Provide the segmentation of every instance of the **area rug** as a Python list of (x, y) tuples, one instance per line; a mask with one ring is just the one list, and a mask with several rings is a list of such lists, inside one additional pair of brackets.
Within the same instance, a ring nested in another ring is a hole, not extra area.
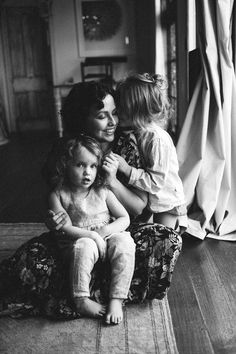
[[(106, 326), (102, 320), (90, 319), (78, 319), (70, 321), (53, 322), (43, 318), (16, 319), (5, 317), (0, 319), (0, 353), (12, 354), (25, 353), (49, 354), (53, 353), (104, 354), (178, 354), (167, 296), (162, 300), (156, 300), (137, 305), (129, 305), (124, 308), (124, 320), (119, 326)], [(31, 237), (39, 235), (46, 230), (44, 224), (24, 224), (0, 224), (0, 260), (13, 253), (16, 248), (22, 243)]]

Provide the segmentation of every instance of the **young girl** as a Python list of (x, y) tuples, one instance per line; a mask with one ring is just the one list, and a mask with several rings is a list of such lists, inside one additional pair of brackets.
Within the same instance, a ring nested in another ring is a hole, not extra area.
[(135, 245), (129, 233), (124, 231), (129, 225), (129, 215), (112, 192), (104, 187), (104, 181), (100, 174), (102, 151), (95, 139), (82, 135), (78, 138), (69, 141), (57, 167), (58, 174), (57, 187), (49, 196), (49, 205), (53, 212), (57, 213), (61, 211), (67, 214), (67, 221), (62, 228), (63, 233), (58, 238), (58, 243), (66, 260), (70, 260), (72, 289), (72, 295), (78, 312), (82, 315), (90, 317), (104, 316), (106, 310), (104, 306), (90, 299), (89, 287), (91, 278), (91, 273), (98, 259), (103, 260), (107, 257), (110, 263), (111, 271), (111, 279), (109, 293), (110, 300), (106, 316), (106, 324), (117, 324), (121, 322), (123, 317), (122, 306), (123, 300), (127, 298), (128, 293), (134, 269)]
[(126, 129), (127, 133), (137, 139), (138, 148), (141, 156), (141, 164), (145, 168), (136, 168), (132, 167), (120, 156), (116, 154), (111, 154), (106, 159), (106, 163), (114, 164), (116, 159), (119, 161), (118, 170), (126, 176), (129, 184), (141, 190), (148, 192), (148, 196), (147, 215), (154, 213), (154, 221), (169, 227), (176, 229), (180, 226), (186, 226), (186, 213), (185, 200), (182, 183), (178, 173), (178, 161), (175, 147), (170, 136), (163, 128), (169, 116), (170, 106), (167, 96), (167, 84), (163, 77), (159, 75), (154, 75), (146, 74), (135, 74), (128, 77), (118, 86), (117, 95), (117, 103), (120, 126)]

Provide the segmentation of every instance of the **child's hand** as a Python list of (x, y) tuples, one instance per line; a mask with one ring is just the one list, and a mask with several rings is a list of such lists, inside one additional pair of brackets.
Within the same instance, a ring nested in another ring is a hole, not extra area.
[(118, 170), (124, 174), (125, 176), (129, 177), (131, 172), (131, 166), (129, 166), (129, 165), (123, 157), (117, 154), (114, 154), (113, 152), (114, 157), (115, 156), (119, 163), (118, 168)]
[(100, 257), (102, 261), (104, 261), (106, 256), (106, 250), (107, 246), (106, 243), (100, 235), (96, 232), (94, 232), (94, 236), (93, 239), (96, 243), (98, 248), (99, 254)]
[(59, 230), (63, 227), (66, 222), (66, 214), (62, 212), (55, 213), (51, 210), (49, 210), (48, 213), (47, 217), (45, 221), (45, 225), (46, 225), (48, 229), (52, 231)]
[(102, 168), (106, 171), (107, 175), (107, 181), (109, 185), (112, 181), (112, 180), (116, 178), (116, 174), (118, 169), (119, 163), (119, 162), (114, 153), (111, 152), (110, 154), (106, 156), (103, 162)]

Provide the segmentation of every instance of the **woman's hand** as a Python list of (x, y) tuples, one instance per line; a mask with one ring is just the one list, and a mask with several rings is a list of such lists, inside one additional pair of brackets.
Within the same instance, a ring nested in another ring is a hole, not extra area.
[(93, 235), (92, 239), (94, 240), (97, 245), (99, 253), (99, 255), (102, 261), (104, 261), (106, 256), (106, 250), (107, 246), (105, 241), (103, 239), (97, 232), (93, 231)]
[(62, 212), (55, 213), (51, 210), (49, 210), (48, 213), (48, 215), (45, 221), (45, 224), (49, 230), (53, 231), (57, 230), (57, 231), (61, 229), (65, 224), (67, 220), (66, 214)]
[(110, 185), (115, 178), (116, 180), (116, 174), (118, 169), (119, 163), (119, 162), (114, 153), (111, 152), (110, 154), (106, 156), (103, 162), (102, 167), (107, 174), (107, 183)]

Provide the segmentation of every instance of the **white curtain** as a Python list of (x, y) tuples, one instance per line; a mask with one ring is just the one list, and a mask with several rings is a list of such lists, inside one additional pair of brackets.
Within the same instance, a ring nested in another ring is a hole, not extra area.
[(183, 181), (189, 212), (189, 226), (187, 231), (191, 234), (202, 239), (209, 237), (225, 240), (236, 240), (236, 82), (232, 54), (231, 41), (234, 0), (196, 0), (196, 15), (198, 42), (201, 55), (202, 71), (196, 86), (178, 142), (177, 149), (180, 166), (180, 174)]
[(167, 75), (167, 56), (166, 35), (166, 29), (162, 27), (161, 22), (161, 0), (155, 0), (155, 6), (156, 26), (156, 41), (155, 46), (156, 46), (155, 67), (155, 72), (159, 74), (161, 74), (165, 76)]

